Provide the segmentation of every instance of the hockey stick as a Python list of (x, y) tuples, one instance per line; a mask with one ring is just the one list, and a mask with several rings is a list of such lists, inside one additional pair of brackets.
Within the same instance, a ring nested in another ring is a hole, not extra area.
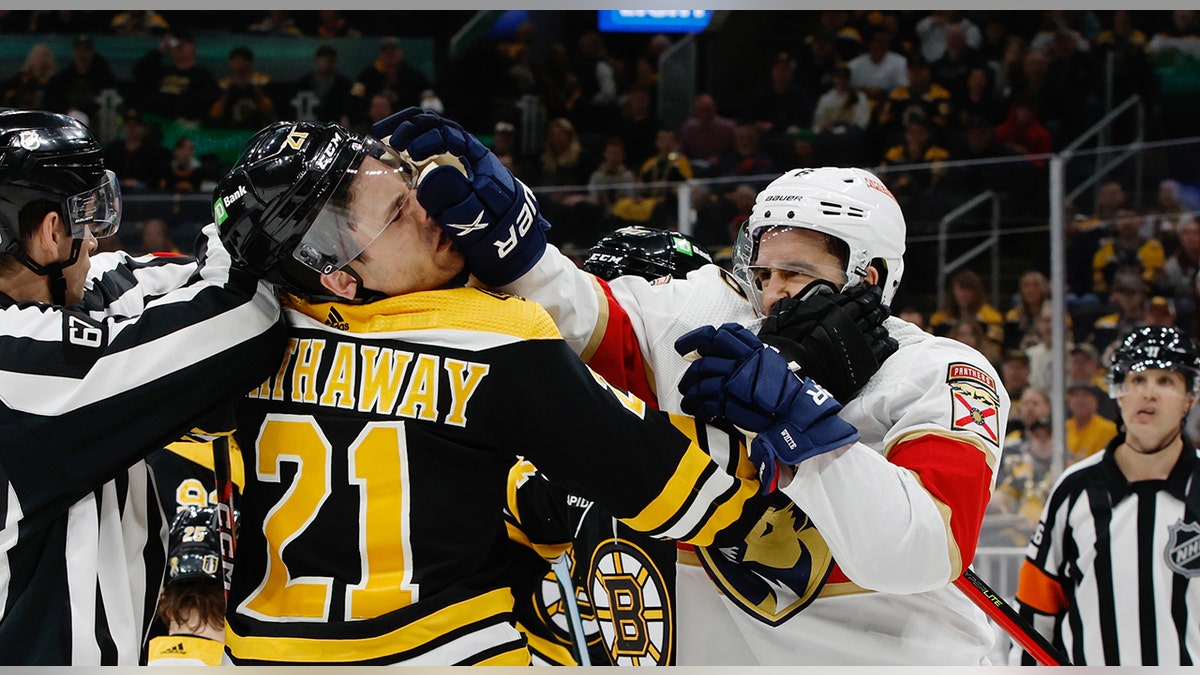
[(588, 651), (586, 638), (582, 624), (581, 615), (575, 596), (575, 590), (571, 576), (566, 552), (553, 561), (552, 566), (563, 593), (564, 603), (567, 613), (569, 631), (576, 650), (580, 666), (590, 666), (590, 655)]
[(236, 542), (236, 522), (233, 498), (234, 490), (231, 462), (230, 436), (225, 433), (214, 438), (212, 442), (214, 465), (214, 476), (217, 495), (216, 511), (218, 515), (220, 543), (222, 562), (222, 577), (226, 600), (231, 586), (234, 554)]
[(1068, 666), (1072, 665), (1064, 654), (1041, 635), (1002, 598), (968, 567), (954, 583), (969, 599), (994, 621), (1016, 642), (1040, 664), (1046, 666)]

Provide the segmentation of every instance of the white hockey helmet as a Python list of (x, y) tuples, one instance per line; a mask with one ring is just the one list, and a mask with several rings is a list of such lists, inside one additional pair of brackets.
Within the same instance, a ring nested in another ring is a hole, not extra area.
[(872, 261), (881, 260), (882, 297), (884, 304), (890, 304), (902, 277), (906, 234), (906, 225), (900, 206), (883, 182), (871, 172), (860, 168), (821, 167), (791, 170), (773, 181), (758, 194), (749, 219), (741, 228), (734, 249), (734, 273), (750, 291), (755, 307), (764, 315), (769, 308), (761, 308), (761, 288), (755, 280), (751, 269), (757, 257), (759, 239), (763, 232), (772, 227), (797, 227), (824, 233), (845, 243), (850, 251), (845, 271), (847, 287), (862, 282)]

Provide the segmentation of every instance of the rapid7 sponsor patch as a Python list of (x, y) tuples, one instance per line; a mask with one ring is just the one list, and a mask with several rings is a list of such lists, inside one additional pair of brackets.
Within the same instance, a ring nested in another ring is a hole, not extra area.
[(951, 429), (967, 431), (975, 433), (997, 448), (1000, 446), (998, 412), (999, 400), (994, 379), (987, 373), (977, 367), (970, 364), (957, 362), (949, 364), (947, 378), (951, 394)]

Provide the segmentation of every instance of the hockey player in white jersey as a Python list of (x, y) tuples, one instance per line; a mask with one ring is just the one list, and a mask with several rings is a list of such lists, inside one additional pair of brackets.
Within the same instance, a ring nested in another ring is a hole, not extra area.
[[(713, 264), (664, 285), (624, 276), (606, 284), (583, 272), (515, 214), (537, 206), (531, 195), (524, 204), (496, 204), (486, 186), (492, 177), (473, 172), (484, 148), (452, 122), (410, 109), (376, 125), (374, 133), (420, 157), (449, 151), (462, 157), (467, 176), (452, 167), (434, 169), (418, 190), (418, 199), (463, 249), (472, 273), (481, 281), (545, 305), (566, 339), (587, 360), (627, 361), (643, 368), (663, 410), (682, 410), (684, 400), (677, 388), (689, 364), (675, 349), (677, 338), (699, 327), (733, 323), (760, 330), (763, 312), (775, 312), (766, 329), (791, 328), (786, 336), (761, 335), (765, 341), (806, 345), (796, 356), (802, 375), (810, 373), (843, 405), (836, 417), (857, 429), (858, 441), (789, 460), (778, 487), (804, 512), (783, 508), (759, 529), (761, 537), (736, 550), (681, 552), (679, 570), (679, 665), (986, 664), (994, 635), (982, 612), (950, 585), (972, 560), (1004, 435), (1009, 401), (995, 370), (979, 352), (893, 317), (883, 324), (900, 348), (873, 368), (861, 351), (842, 361), (830, 358), (845, 344), (861, 344), (839, 313), (875, 302), (889, 303), (903, 275), (905, 221), (896, 200), (874, 174), (860, 169), (799, 169), (784, 174), (761, 192), (735, 249), (736, 279)], [(733, 337), (747, 339), (727, 327), (707, 337), (702, 353)], [(764, 477), (774, 472), (775, 455), (757, 450)], [(708, 405), (726, 405), (731, 392), (722, 390)], [(831, 303), (820, 285), (839, 290)], [(788, 306), (806, 316), (798, 321), (784, 311)], [(814, 429), (791, 428), (790, 433), (802, 437)], [(695, 562), (705, 563), (713, 581)]]

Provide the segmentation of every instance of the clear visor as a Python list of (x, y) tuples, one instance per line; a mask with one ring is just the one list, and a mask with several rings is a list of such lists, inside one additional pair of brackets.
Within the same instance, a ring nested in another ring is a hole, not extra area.
[(67, 213), (73, 239), (85, 239), (88, 229), (95, 238), (102, 238), (114, 234), (119, 228), (122, 211), (122, 200), (119, 184), (115, 175), (111, 170), (106, 170), (102, 183), (96, 187), (67, 199)]
[[(763, 287), (775, 277), (781, 283), (798, 275), (830, 281), (841, 289), (847, 284), (847, 276), (844, 270), (838, 267), (814, 264), (801, 260), (782, 261), (770, 266), (756, 264), (759, 247), (764, 240), (794, 226), (789, 224), (776, 226), (765, 225), (757, 228), (751, 236), (748, 222), (741, 225), (733, 250), (733, 273), (749, 295), (752, 305), (760, 316), (765, 316), (771, 308), (763, 307)], [(796, 292), (807, 286), (808, 281), (796, 284)]]
[(1135, 366), (1129, 370), (1120, 369), (1114, 370), (1112, 380), (1109, 385), (1109, 394), (1114, 400), (1130, 395), (1153, 395), (1159, 397), (1173, 397), (1180, 398), (1200, 395), (1200, 372), (1192, 368), (1184, 366), (1172, 366), (1168, 369), (1146, 366), (1139, 368)]
[(358, 166), (345, 172), (340, 178), (331, 195), (347, 194), (340, 204), (325, 203), (295, 250), (294, 257), (308, 267), (322, 274), (328, 274), (344, 267), (362, 253), (392, 223), (398, 220), (413, 193), (415, 171), (413, 165), (403, 159), (394, 151), (373, 139), (367, 139), (363, 144), (366, 156)]

